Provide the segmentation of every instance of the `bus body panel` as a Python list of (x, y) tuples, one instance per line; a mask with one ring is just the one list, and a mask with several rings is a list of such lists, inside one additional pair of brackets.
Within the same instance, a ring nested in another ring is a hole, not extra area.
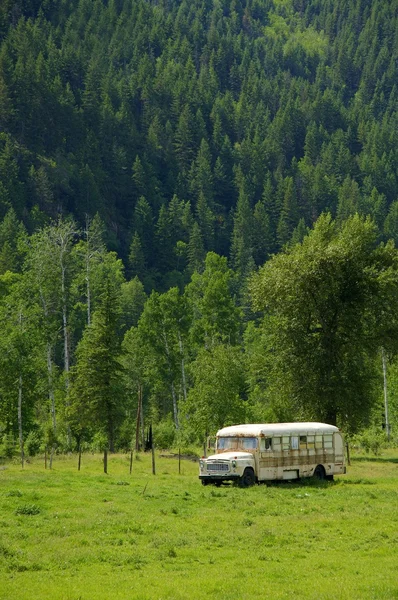
[(322, 423), (300, 423), (249, 424), (226, 427), (217, 432), (216, 441), (216, 453), (210, 457), (201, 459), (199, 477), (203, 483), (219, 482), (223, 480), (242, 480), (245, 470), (252, 469), (256, 481), (287, 480), (313, 476), (318, 466), (317, 474), (332, 478), (334, 474), (345, 474), (344, 457), (344, 442), (341, 434), (337, 427)]

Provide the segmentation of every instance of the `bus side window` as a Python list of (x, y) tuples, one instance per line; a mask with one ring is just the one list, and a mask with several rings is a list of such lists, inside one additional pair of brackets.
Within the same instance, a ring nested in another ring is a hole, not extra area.
[(307, 447), (307, 436), (300, 436), (300, 449), (306, 449)]
[(307, 447), (310, 448), (314, 448), (315, 440), (315, 436), (313, 435), (308, 435), (307, 438)]
[(270, 450), (272, 449), (272, 438), (261, 438), (261, 451)]
[(291, 439), (291, 448), (294, 450), (298, 450), (299, 448), (299, 437), (297, 436), (292, 436)]
[(274, 437), (272, 444), (274, 453), (275, 452), (280, 452), (282, 448), (281, 447), (281, 437)]
[(285, 450), (289, 450), (290, 448), (290, 436), (282, 436), (282, 449)]

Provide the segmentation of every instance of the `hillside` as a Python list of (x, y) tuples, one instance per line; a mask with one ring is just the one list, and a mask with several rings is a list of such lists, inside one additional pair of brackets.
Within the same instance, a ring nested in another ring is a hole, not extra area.
[(82, 224), (87, 214), (93, 217), (97, 212), (106, 223), (108, 247), (119, 252), (131, 274), (145, 279), (146, 290), (184, 283), (210, 249), (229, 258), (233, 268), (243, 274), (261, 264), (294, 236), (299, 239), (324, 210), (342, 220), (352, 213), (369, 214), (376, 220), (381, 236), (398, 237), (397, 170), (398, 159), (397, 18), (394, 2), (294, 0), (201, 1), (88, 0), (61, 2), (3, 1), (0, 16), (1, 45), (0, 58), (0, 208), (2, 218), (11, 205), (31, 232), (50, 218), (71, 214)]

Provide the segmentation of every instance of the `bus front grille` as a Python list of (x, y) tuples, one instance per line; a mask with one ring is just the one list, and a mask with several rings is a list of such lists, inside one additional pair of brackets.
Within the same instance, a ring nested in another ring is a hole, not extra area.
[(208, 463), (207, 465), (207, 469), (208, 471), (217, 472), (225, 472), (229, 470), (229, 466), (228, 463), (215, 462), (213, 463)]

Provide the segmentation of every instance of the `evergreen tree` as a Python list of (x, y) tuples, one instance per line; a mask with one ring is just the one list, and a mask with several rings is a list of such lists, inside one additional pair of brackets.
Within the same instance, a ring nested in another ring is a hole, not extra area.
[(123, 419), (124, 397), (121, 377), (122, 367), (120, 360), (121, 342), (118, 334), (120, 321), (119, 302), (119, 296), (110, 275), (105, 282), (98, 309), (94, 312), (92, 324), (86, 327), (85, 331), (76, 351), (77, 362), (72, 372), (71, 386), (69, 392), (69, 420), (73, 430), (77, 436), (88, 430), (90, 434), (101, 433), (106, 440), (104, 447), (105, 458), (104, 463), (104, 469), (106, 473), (106, 453), (108, 449), (113, 452), (116, 447), (118, 429)]

